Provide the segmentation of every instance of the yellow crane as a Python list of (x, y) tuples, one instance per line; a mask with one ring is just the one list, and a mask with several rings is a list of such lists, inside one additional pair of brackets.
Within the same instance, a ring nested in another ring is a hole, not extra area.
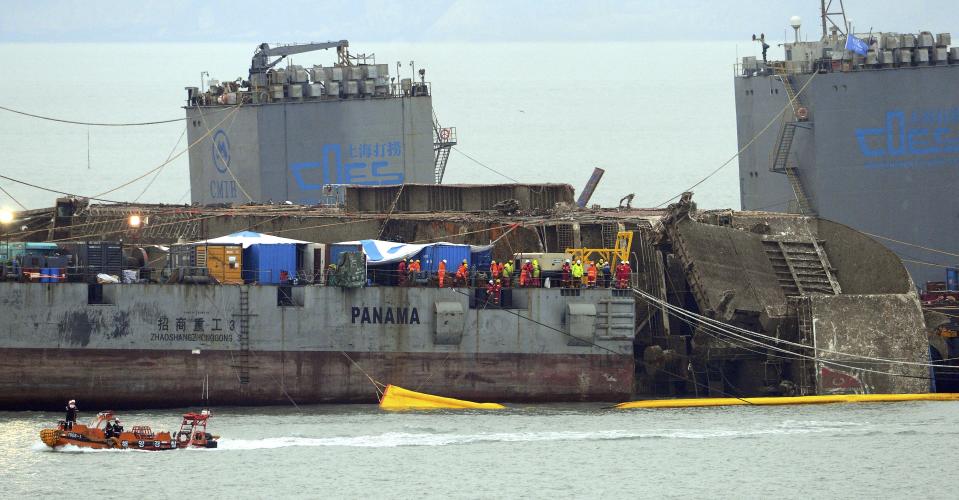
[(588, 261), (596, 254), (610, 263), (610, 267), (614, 269), (619, 261), (629, 261), (629, 257), (633, 238), (633, 231), (618, 231), (613, 248), (569, 248), (565, 249), (565, 253), (570, 254), (573, 261), (580, 260), (584, 262)]

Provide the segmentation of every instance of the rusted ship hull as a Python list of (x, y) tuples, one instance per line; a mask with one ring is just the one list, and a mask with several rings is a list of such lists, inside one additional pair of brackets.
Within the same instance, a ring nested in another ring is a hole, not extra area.
[(595, 401), (624, 401), (633, 395), (633, 356), (518, 354), (386, 353), (346, 352), (340, 352), (280, 352), (256, 353), (251, 362), (249, 383), (240, 383), (236, 353), (211, 351), (193, 355), (190, 351), (75, 349), (0, 349), (0, 380), (6, 381), (0, 391), (0, 409), (58, 409), (68, 399), (76, 399), (89, 408), (149, 408), (190, 406), (204, 401), (207, 392), (210, 405), (278, 405), (328, 403), (377, 403), (377, 392), (365, 372), (375, 380), (459, 398), (511, 402)]
[(84, 402), (85, 407), (140, 408), (189, 406), (208, 401), (213, 405), (250, 405), (376, 402), (377, 392), (371, 378), (383, 384), (396, 384), (457, 398), (510, 402), (577, 401), (622, 401), (632, 395), (634, 366), (632, 339), (634, 299), (615, 295), (612, 290), (584, 290), (574, 296), (557, 289), (527, 289), (514, 291), (512, 309), (501, 309), (473, 301), (465, 290), (428, 288), (372, 287), (353, 289), (314, 285), (292, 288), (293, 305), (277, 305), (278, 286), (226, 286), (135, 284), (104, 285), (97, 304), (91, 302), (87, 283), (0, 283), (0, 310), (8, 325), (0, 333), (0, 407), (8, 409), (59, 408), (69, 398)]

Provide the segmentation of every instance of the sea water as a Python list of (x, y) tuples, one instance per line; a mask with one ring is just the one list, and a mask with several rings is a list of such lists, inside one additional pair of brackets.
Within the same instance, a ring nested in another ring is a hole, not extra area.
[[(954, 443), (959, 435), (954, 420), (959, 402), (914, 402), (896, 404), (840, 404), (816, 406), (617, 410), (598, 405), (517, 405), (502, 411), (439, 411), (390, 413), (369, 405), (262, 408), (214, 408), (209, 431), (220, 436), (219, 449), (154, 452), (70, 449), (52, 452), (39, 441), (38, 431), (64, 417), (58, 413), (0, 412), (0, 496), (7, 498), (35, 497), (104, 498), (602, 498), (953, 498)], [(177, 411), (124, 412), (124, 425), (147, 424), (156, 429), (174, 430), (179, 421)]]

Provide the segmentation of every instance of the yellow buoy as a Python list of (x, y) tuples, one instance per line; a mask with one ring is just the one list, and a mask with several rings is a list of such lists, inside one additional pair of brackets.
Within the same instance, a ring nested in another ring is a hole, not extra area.
[(959, 393), (927, 393), (923, 394), (855, 394), (779, 397), (719, 398), (672, 399), (635, 401), (622, 403), (614, 407), (621, 409), (646, 408), (680, 408), (726, 406), (741, 405), (792, 405), (815, 404), (844, 403), (893, 402), (916, 401), (959, 401)]
[(380, 403), (380, 408), (387, 410), (436, 409), (505, 409), (505, 406), (495, 403), (479, 403), (416, 392), (392, 385), (387, 385)]

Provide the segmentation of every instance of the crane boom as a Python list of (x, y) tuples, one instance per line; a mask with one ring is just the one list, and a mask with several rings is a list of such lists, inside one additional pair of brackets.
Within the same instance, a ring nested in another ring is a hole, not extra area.
[[(266, 43), (261, 44), (257, 49), (253, 56), (250, 69), (250, 75), (264, 73), (281, 61), (287, 56), (306, 52), (336, 48), (338, 55), (339, 63), (345, 65), (350, 65), (347, 50), (350, 43), (346, 40), (345, 40), (318, 43), (294, 44), (271, 47)], [(271, 62), (270, 57), (277, 57), (279, 58)]]

